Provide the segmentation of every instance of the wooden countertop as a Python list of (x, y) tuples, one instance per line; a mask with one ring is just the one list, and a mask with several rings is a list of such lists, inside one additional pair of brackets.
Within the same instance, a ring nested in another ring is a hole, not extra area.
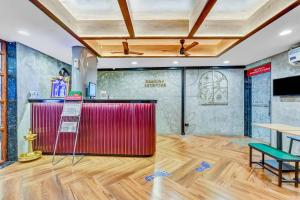
[[(84, 103), (157, 103), (157, 100), (147, 99), (83, 99)], [(64, 102), (64, 99), (54, 98), (50, 98), (46, 99), (28, 99), (28, 102), (31, 103), (52, 103), (50, 102), (57, 103)]]
[(273, 123), (269, 124), (259, 123), (255, 123), (252, 125), (256, 126), (269, 129), (276, 131), (279, 131), (287, 134), (296, 135), (300, 136), (300, 127), (292, 126), (284, 124), (279, 124)]

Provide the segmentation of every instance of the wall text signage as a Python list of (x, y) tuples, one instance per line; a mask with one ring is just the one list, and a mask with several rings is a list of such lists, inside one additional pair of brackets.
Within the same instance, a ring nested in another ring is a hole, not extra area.
[(267, 63), (267, 64), (262, 65), (258, 67), (257, 67), (247, 70), (247, 74), (248, 78), (250, 76), (254, 76), (259, 74), (266, 73), (271, 71), (271, 63)]
[(155, 80), (145, 80), (145, 82), (144, 87), (149, 88), (156, 88), (154, 87), (161, 88), (166, 87), (166, 84), (164, 80), (159, 80), (153, 79)]

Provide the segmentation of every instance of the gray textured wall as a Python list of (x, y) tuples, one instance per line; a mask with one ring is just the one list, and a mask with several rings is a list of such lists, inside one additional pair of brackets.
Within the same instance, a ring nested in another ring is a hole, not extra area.
[[(300, 96), (296, 97), (287, 97), (283, 98), (283, 97), (274, 96), (272, 99), (272, 123), (281, 123), (293, 125), (300, 127)], [(291, 76), (300, 75), (300, 67), (291, 66), (288, 62), (288, 56), (287, 51), (283, 53), (275, 56), (271, 58), (272, 62), (272, 79), (282, 78), (284, 77)], [(295, 144), (294, 153), (300, 154), (300, 145)], [(284, 148), (287, 149), (289, 144), (289, 140), (285, 139), (284, 142)], [(294, 87), (300, 87), (299, 85)], [(272, 140), (275, 141), (275, 138)], [(295, 102), (292, 101), (295, 100)]]
[(228, 105), (202, 105), (199, 96), (199, 82), (201, 75), (212, 70), (188, 70), (186, 74), (187, 85), (186, 94), (186, 120), (189, 125), (187, 132), (199, 135), (208, 134), (233, 135), (243, 135), (244, 131), (244, 73), (243, 69), (232, 69), (228, 70), (214, 70), (220, 72), (225, 75), (228, 81)]
[(24, 107), (26, 102), (27, 102), (28, 96), (30, 90), (38, 90), (41, 98), (50, 98), (51, 90), (51, 78), (58, 76), (58, 73), (61, 68), (65, 68), (71, 72), (71, 66), (51, 57), (31, 48), (17, 42), (17, 79), (18, 117), (18, 122), (20, 119), (24, 111)]
[[(271, 98), (272, 102), (271, 119), (272, 123), (279, 123), (291, 125), (298, 126), (300, 127), (300, 96), (289, 97), (285, 97), (273, 96), (273, 92)], [(263, 60), (259, 61), (248, 66), (248, 68), (258, 66), (264, 63), (271, 62), (271, 92), (273, 87), (273, 79), (282, 78), (284, 77), (300, 75), (300, 66), (293, 66), (288, 63), (288, 55), (287, 51), (282, 53)], [(284, 134), (284, 139), (283, 144), (284, 150), (288, 150), (289, 140), (285, 137), (288, 135)], [(300, 145), (296, 144), (293, 149), (293, 153), (300, 154)], [(272, 138), (272, 144), (275, 145), (276, 143), (276, 135), (273, 131)], [(299, 87), (298, 85), (294, 87)]]
[(27, 102), (29, 91), (34, 90), (39, 90), (39, 98), (50, 98), (51, 92), (51, 78), (57, 76), (60, 69), (65, 67), (67, 70), (71, 70), (71, 66), (51, 57), (31, 48), (19, 43), (17, 43), (17, 104), (17, 110), (18, 116), (17, 120), (18, 128), (18, 153), (22, 152), (27, 151), (27, 143), (24, 141), (23, 136), (26, 135), (30, 126), (30, 107)]
[[(157, 109), (157, 130), (158, 134), (180, 134), (181, 107), (181, 72), (177, 70), (154, 70), (150, 71), (120, 71), (98, 72), (98, 89), (97, 93), (99, 94), (101, 90), (107, 91), (111, 98), (116, 99), (154, 99), (158, 100)], [(244, 125), (243, 116), (244, 118), (243, 109), (244, 102), (243, 83), (243, 70), (239, 69), (235, 70), (219, 70), (228, 78), (228, 105), (201, 105), (198, 95), (199, 91), (199, 79), (201, 75), (210, 70), (187, 70), (186, 76), (187, 84), (186, 115), (186, 120), (190, 125), (187, 129), (187, 133), (194, 134), (211, 134), (234, 135), (243, 135)], [(164, 80), (166, 84), (166, 88), (144, 88), (145, 80)]]
[[(180, 133), (180, 124), (181, 114), (180, 116), (181, 108), (181, 97), (180, 93), (181, 89), (181, 72), (177, 70), (162, 70), (158, 71), (154, 70), (152, 71), (120, 71), (98, 72), (97, 94), (100, 94), (100, 90), (107, 91), (108, 95), (113, 99), (153, 99), (158, 100), (156, 114), (157, 130), (159, 134), (163, 134)], [(166, 87), (159, 87), (151, 88), (145, 87), (145, 80), (164, 80), (166, 84)]]

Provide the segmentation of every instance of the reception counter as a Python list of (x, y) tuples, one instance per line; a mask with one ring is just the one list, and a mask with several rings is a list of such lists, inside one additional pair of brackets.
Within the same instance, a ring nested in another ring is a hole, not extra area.
[[(76, 153), (80, 154), (101, 155), (115, 155), (138, 156), (152, 156), (155, 152), (156, 134), (155, 115), (156, 100), (85, 100), (82, 109)], [(43, 153), (50, 154), (53, 152), (55, 141), (63, 106), (63, 100), (45, 99), (32, 99), (28, 101), (31, 103), (31, 127), (33, 132), (37, 134), (37, 139), (33, 145), (34, 149), (43, 151)], [(63, 133), (58, 144), (57, 151), (58, 154), (70, 154), (72, 151), (75, 134), (69, 133)]]

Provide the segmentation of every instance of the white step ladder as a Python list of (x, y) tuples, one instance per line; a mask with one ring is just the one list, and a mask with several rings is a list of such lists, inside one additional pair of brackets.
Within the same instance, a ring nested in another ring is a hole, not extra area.
[(83, 101), (81, 96), (69, 96), (64, 99), (63, 110), (60, 119), (59, 127), (57, 132), (55, 144), (53, 154), (52, 160), (52, 164), (54, 165), (58, 163), (64, 159), (67, 155), (57, 161), (55, 161), (55, 159), (57, 147), (59, 140), (61, 134), (75, 134), (75, 138), (73, 146), (72, 161), (72, 165), (74, 165), (78, 163), (84, 156), (84, 155), (80, 156), (80, 160), (79, 158), (76, 162), (74, 162), (75, 158), (75, 154), (78, 137), (79, 127), (80, 125), (81, 113)]

